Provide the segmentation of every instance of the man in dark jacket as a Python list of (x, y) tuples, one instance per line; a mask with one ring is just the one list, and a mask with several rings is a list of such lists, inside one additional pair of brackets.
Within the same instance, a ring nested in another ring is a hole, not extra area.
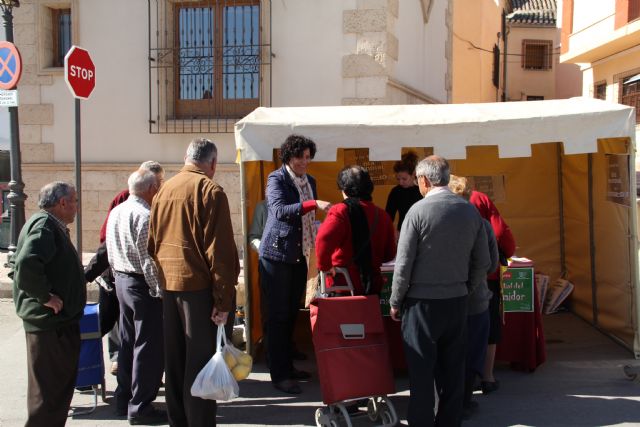
[(77, 200), (76, 191), (72, 185), (62, 182), (54, 182), (44, 186), (40, 191), (39, 200), (40, 211), (32, 216), (22, 228), (14, 257), (10, 262), (14, 301), (18, 316), (22, 318), (26, 335), (27, 349), (28, 384), (27, 400), (28, 414), (27, 426), (61, 426), (65, 424), (73, 393), (77, 373), (80, 348), (79, 322), (86, 302), (86, 287), (81, 261), (70, 239), (67, 225), (73, 223), (77, 210)]

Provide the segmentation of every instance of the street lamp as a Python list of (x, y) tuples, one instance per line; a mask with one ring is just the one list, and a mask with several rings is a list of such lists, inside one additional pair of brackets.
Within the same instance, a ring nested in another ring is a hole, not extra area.
[[(24, 204), (26, 197), (23, 191), (24, 187), (21, 176), (21, 160), (19, 132), (18, 107), (9, 107), (10, 129), (11, 140), (10, 151), (10, 158), (11, 180), (9, 184), (10, 191), (8, 198), (10, 205), (10, 240), (9, 249), (10, 255), (15, 252), (19, 234), (21, 229), (25, 222), (25, 215)], [(6, 41), (13, 43), (13, 9), (21, 6), (18, 0), (0, 0), (0, 11), (2, 12), (3, 22), (5, 29)]]

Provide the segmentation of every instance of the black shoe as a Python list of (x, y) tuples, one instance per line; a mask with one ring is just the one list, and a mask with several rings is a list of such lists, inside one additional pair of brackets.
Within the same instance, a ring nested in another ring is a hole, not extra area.
[(168, 417), (166, 412), (158, 409), (152, 408), (143, 414), (139, 414), (136, 416), (127, 418), (130, 425), (151, 425), (164, 424), (168, 423)]
[(90, 385), (86, 385), (88, 386), (82, 386), (76, 387), (76, 390), (82, 392), (90, 391), (92, 390), (92, 386)]
[(296, 381), (290, 380), (284, 380), (279, 382), (273, 383), (273, 386), (277, 389), (285, 393), (292, 394), (298, 394), (303, 393), (299, 385)]
[(300, 370), (294, 368), (291, 372), (289, 376), (290, 379), (295, 380), (308, 380), (312, 377), (310, 373), (306, 371)]
[(116, 416), (120, 417), (127, 416), (128, 414), (128, 409), (127, 407), (121, 408), (116, 407), (115, 412)]
[(498, 380), (491, 382), (486, 381), (482, 381), (481, 384), (482, 393), (485, 395), (489, 394), (499, 389), (499, 384), (500, 384)]
[(292, 359), (298, 361), (304, 361), (308, 359), (307, 355), (297, 350), (293, 350), (292, 353)]

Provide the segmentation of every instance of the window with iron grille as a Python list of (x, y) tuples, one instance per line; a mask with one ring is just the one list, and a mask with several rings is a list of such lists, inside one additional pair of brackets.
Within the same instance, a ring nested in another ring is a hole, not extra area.
[(51, 26), (45, 25), (46, 31), (41, 36), (43, 39), (43, 44), (47, 51), (44, 67), (64, 67), (64, 57), (72, 45), (72, 33), (71, 8), (46, 8), (43, 12), (45, 15), (44, 19), (51, 19)]
[(544, 100), (544, 96), (531, 95), (527, 95), (526, 98), (527, 101), (539, 101)]
[(553, 52), (552, 54), (552, 42), (548, 40), (522, 40), (522, 68), (529, 70), (550, 70), (552, 67)]
[(604, 82), (599, 82), (594, 84), (593, 95), (594, 99), (606, 100), (606, 90), (607, 86), (606, 81)]
[(636, 124), (640, 123), (640, 74), (636, 74), (622, 79), (621, 83), (620, 98), (619, 103), (630, 106), (635, 107), (636, 115)]
[(264, 43), (262, 31), (266, 12), (261, 6), (259, 0), (213, 0), (203, 1), (149, 0), (150, 40), (149, 71), (150, 76), (150, 129), (151, 133), (224, 132), (232, 132), (234, 123), (260, 105), (268, 105), (269, 91), (265, 81), (270, 78), (270, 43)]

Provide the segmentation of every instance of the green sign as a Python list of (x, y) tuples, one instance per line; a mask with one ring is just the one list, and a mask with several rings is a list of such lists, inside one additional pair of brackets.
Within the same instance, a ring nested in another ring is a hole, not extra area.
[(533, 268), (508, 268), (502, 272), (502, 295), (504, 312), (533, 312), (534, 308), (534, 275)]
[(381, 311), (383, 316), (390, 316), (390, 308), (389, 301), (391, 296), (391, 292), (393, 273), (392, 271), (382, 271), (383, 285), (380, 294), (380, 303)]

